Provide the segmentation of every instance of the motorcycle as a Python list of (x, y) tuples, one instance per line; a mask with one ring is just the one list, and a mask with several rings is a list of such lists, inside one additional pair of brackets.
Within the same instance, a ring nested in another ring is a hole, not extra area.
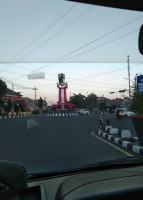
[(119, 120), (123, 118), (123, 117), (121, 112), (117, 112), (116, 115), (117, 119)]

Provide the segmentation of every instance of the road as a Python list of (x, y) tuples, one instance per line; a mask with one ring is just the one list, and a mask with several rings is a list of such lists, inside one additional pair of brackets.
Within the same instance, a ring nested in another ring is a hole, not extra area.
[[(45, 114), (31, 117), (20, 118), (10, 119), (0, 119), (0, 156), (1, 160), (11, 160), (25, 165), (28, 173), (31, 173), (53, 171), (76, 168), (82, 167), (97, 162), (111, 160), (116, 158), (125, 157), (126, 155), (118, 150), (97, 138), (93, 137), (92, 133), (96, 131), (99, 127), (99, 116), (97, 115), (82, 116), (62, 117), (50, 117)], [(117, 120), (114, 115), (111, 115), (111, 122), (114, 127), (121, 126), (125, 128), (128, 127), (133, 128), (130, 124), (129, 119), (123, 119), (122, 122)]]

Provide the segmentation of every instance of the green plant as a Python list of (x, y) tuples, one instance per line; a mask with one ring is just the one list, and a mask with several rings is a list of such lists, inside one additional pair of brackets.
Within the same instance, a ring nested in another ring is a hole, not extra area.
[(143, 115), (143, 93), (137, 93), (136, 85), (135, 84), (131, 87), (133, 88), (132, 98), (130, 106), (130, 110), (134, 112), (136, 112), (136, 114), (141, 115)]

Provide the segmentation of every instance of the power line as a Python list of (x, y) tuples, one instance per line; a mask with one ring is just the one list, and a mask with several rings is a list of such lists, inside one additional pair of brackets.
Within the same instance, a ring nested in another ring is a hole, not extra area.
[(13, 74), (16, 75), (20, 75), (22, 74), (11, 71), (5, 71), (1, 73)]
[(90, 8), (92, 7), (86, 9), (73, 19), (69, 22), (63, 27), (58, 31), (51, 36), (51, 37), (45, 40), (40, 44), (29, 52), (22, 57), (17, 61), (18, 63), (21, 59), (22, 60), (26, 57), (30, 55), (35, 51), (41, 47), (42, 46), (46, 44), (56, 37), (67, 29), (72, 25), (75, 23), (82, 17), (86, 14), (90, 12), (90, 11), (94, 9), (94, 7)]
[[(102, 75), (111, 73), (123, 70), (128, 69), (125, 67), (123, 68), (122, 68), (110, 71), (104, 72), (102, 73), (89, 76), (83, 77), (79, 79), (74, 79), (70, 81), (70, 82), (84, 79), (93, 77)], [(143, 65), (143, 63), (138, 63), (140, 64), (137, 64), (129, 67), (132, 68), (130, 67), (135, 67), (141, 65)]]
[[(83, 86), (90, 87), (98, 88), (96, 87), (101, 88), (109, 88), (110, 89), (115, 88), (119, 88), (120, 89), (121, 88), (122, 90), (122, 86), (118, 87), (117, 86), (113, 87), (108, 87), (110, 86), (104, 87), (106, 86), (101, 86), (89, 85), (79, 84), (77, 85), (76, 83), (77, 87), (80, 86), (81, 88), (81, 86), (85, 87)], [(73, 84), (72, 83), (72, 85), (73, 85)], [(127, 87), (127, 86), (126, 85), (126, 87)]]
[[(116, 29), (113, 29), (115, 30), (108, 32), (110, 33), (105, 34), (102, 36), (84, 45), (79, 48), (78, 48), (75, 50), (61, 57), (55, 61), (55, 63), (51, 64), (53, 65), (58, 64), (56, 63), (61, 62), (61, 58), (62, 59), (82, 49), (83, 48), (88, 46), (89, 45), (90, 45), (98, 40), (99, 40), (107, 36), (120, 29), (126, 26), (139, 19), (143, 17), (143, 16), (139, 16), (141, 17), (138, 17), (131, 21), (123, 25)], [(86, 51), (74, 56), (67, 59), (65, 61), (70, 59), (72, 58), (88, 52), (95, 49), (96, 48), (98, 48), (102, 46), (112, 42), (123, 37), (124, 37), (137, 31), (138, 30), (134, 30), (134, 31), (122, 36), (115, 39), (111, 40), (108, 42), (94, 48), (90, 49), (87, 51)], [(38, 68), (35, 70), (34, 71), (34, 72), (46, 67), (47, 65), (47, 64), (43, 66)], [(23, 74), (25, 75), (21, 75), (24, 76), (28, 74)], [(49, 66), (48, 67), (52, 66), (51, 65)], [(18, 78), (20, 77), (15, 77)]]
[[(53, 60), (54, 64), (55, 64), (56, 61), (56, 63), (62, 59), (80, 50), (90, 45), (103, 38), (117, 31), (130, 24), (139, 19), (143, 17), (143, 15), (139, 17), (138, 17), (131, 21), (113, 30), (106, 34), (105, 34), (102, 36), (98, 38), (97, 38), (94, 40), (80, 47), (73, 51), (72, 51), (69, 53), (63, 56), (58, 59), (54, 62)], [(41, 67), (36, 69), (35, 71), (36, 71), (45, 67), (47, 66), (45, 65)], [(131, 31), (130, 33), (129, 33), (125, 35), (120, 37), (121, 38), (126, 36), (132, 33)], [(118, 39), (120, 38), (115, 38), (117, 39), (111, 40), (113, 41)], [(67, 59), (67, 60), (72, 59), (70, 58), (74, 58), (72, 57)], [(75, 57), (79, 55), (81, 54), (79, 54), (75, 56), (73, 57)], [(99, 45), (101, 46), (105, 45), (104, 43), (103, 45)], [(139, 29), (135, 30), (135, 33), (137, 30)], [(108, 43), (111, 42), (110, 40)]]
[[(101, 47), (112, 42), (122, 38), (131, 34), (138, 31), (138, 29), (135, 30), (124, 35), (109, 41), (103, 44), (88, 50), (81, 53), (73, 56), (63, 61), (60, 60), (61, 59), (64, 57), (59, 58), (56, 63), (51, 64), (53, 65), (57, 65), (55, 64), (62, 62), (64, 62), (70, 59), (78, 56), (83, 54), (88, 53), (88, 52)], [(45, 64), (44, 66), (40, 67), (33, 71), (34, 72), (35, 72), (43, 68), (45, 68)], [(24, 74), (24, 75), (19, 76), (13, 79), (15, 79), (19, 78), (26, 75), (28, 74)], [(116, 71), (122, 70), (120, 69)], [(104, 74), (103, 72), (101, 75)], [(78, 78), (77, 80), (79, 80)], [(59, 62), (58, 61), (59, 59)]]
[(61, 62), (64, 62), (70, 59), (84, 54), (89, 53), (89, 52), (101, 47), (113, 42), (117, 40), (127, 36), (136, 32), (140, 30), (139, 29), (135, 29), (137, 30), (134, 30), (126, 34), (111, 40), (98, 46), (94, 47), (83, 52), (73, 56)]
[[(15, 54), (16, 55), (12, 57), (9, 61), (9, 62), (14, 59), (20, 54), (23, 52), (38, 40), (44, 35), (51, 29), (59, 22), (67, 15), (77, 6), (76, 4), (72, 6), (63, 14), (52, 24), (47, 28), (33, 40), (22, 49)], [(4, 73), (7, 69), (3, 71)]]
[(11, 84), (19, 88), (24, 89), (32, 89), (32, 88), (21, 85), (14, 83), (10, 81), (3, 77), (0, 78), (7, 83)]
[[(113, 85), (113, 83), (112, 84), (110, 83), (96, 82), (92, 81), (80, 80), (76, 80), (82, 82), (95, 84), (106, 85)], [(114, 84), (116, 86), (128, 86), (126, 85), (118, 84)], [(69, 80), (68, 82), (70, 82)]]
[[(58, 33), (57, 33), (53, 36), (55, 37), (60, 33), (59, 32), (63, 32), (64, 31), (68, 28), (73, 24), (78, 21), (81, 17), (88, 13), (93, 9), (94, 9), (94, 7), (90, 8), (92, 7), (85, 9), (84, 11), (77, 16), (72, 20), (70, 21), (70, 25), (69, 23), (64, 26), (64, 29), (61, 29), (61, 31), (58, 31)], [(31, 71), (31, 73), (34, 72), (38, 71), (38, 70), (43, 68), (47, 66), (47, 64), (41, 67), (36, 69), (37, 70)], [(24, 76), (29, 75), (27, 74), (28, 73), (24, 74), (15, 78), (16, 79), (21, 77)], [(20, 60), (27, 56), (27, 55), (31, 55), (29, 53), (24, 56), (25, 57), (20, 58)], [(34, 51), (35, 49), (39, 48), (41, 46), (36, 47), (34, 50), (33, 50), (30, 52), (30, 53)], [(42, 45), (46, 43), (47, 40), (43, 42)], [(49, 68), (51, 66), (50, 64)], [(13, 80), (12, 78), (11, 80)]]
[(16, 53), (16, 55), (9, 60), (11, 60), (15, 59), (17, 56), (23, 52), (38, 40), (44, 35), (57, 24), (63, 19), (67, 16), (65, 15), (67, 15), (74, 9), (76, 9), (74, 8), (78, 5), (76, 4), (72, 6), (68, 9), (68, 10), (57, 19), (54, 21), (54, 23), (49, 26), (41, 33), (34, 39), (22, 49)]
[[(61, 58), (59, 59), (63, 59), (63, 58), (68, 56), (86, 47), (90, 45), (103, 38), (117, 31), (130, 24), (139, 19), (143, 17), (143, 15), (139, 17), (138, 17), (131, 21), (117, 28), (112, 31), (108, 32), (110, 33), (105, 34), (102, 36), (84, 45), (71, 52), (67, 54)], [(78, 53), (77, 57), (79, 55)]]
[[(20, 68), (20, 70), (29, 70), (29, 69), (25, 69), (25, 67), (22, 67), (22, 66), (18, 66), (11, 63), (5, 64), (8, 65), (7, 67), (10, 65), (11, 67), (18, 68), (19, 69)], [(4, 72), (7, 72), (8, 69), (1, 70), (0, 73), (4, 73)], [(4, 66), (5, 66), (5, 65)], [(3, 66), (2, 67), (3, 67)], [(9, 72), (9, 71), (8, 71)]]
[[(98, 46), (85, 51), (81, 53), (75, 55), (71, 57), (64, 60), (60, 60), (64, 58), (64, 57), (68, 57), (66, 56), (70, 55), (70, 53), (65, 55), (65, 56), (62, 57), (58, 59), (53, 63), (49, 66), (47, 67), (50, 67), (52, 65), (56, 65), (57, 63), (64, 62), (72, 58), (85, 54), (93, 50), (101, 47), (108, 44), (113, 42), (124, 37), (125, 37), (138, 31), (140, 29), (136, 29), (136, 30), (130, 32), (126, 34), (116, 38), (105, 43), (103, 43), (103, 44)], [(45, 68), (47, 64), (43, 66), (38, 68), (32, 72), (40, 71), (38, 70)]]

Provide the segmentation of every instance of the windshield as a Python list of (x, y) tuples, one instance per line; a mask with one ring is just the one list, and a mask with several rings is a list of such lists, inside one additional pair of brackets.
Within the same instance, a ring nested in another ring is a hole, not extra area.
[[(143, 63), (143, 56), (139, 53), (138, 46), (138, 36), (140, 27), (143, 22), (143, 12), (118, 9), (60, 0), (42, 0), (20, 1), (16, 0), (10, 1), (6, 0), (1, 2), (0, 11), (0, 22), (1, 26), (0, 39), (1, 43), (0, 48), (0, 158), (3, 160), (11, 160), (23, 164), (26, 168), (28, 173), (35, 173), (73, 170), (97, 163), (129, 157), (134, 155), (141, 156), (143, 140), (141, 132), (142, 126), (137, 124), (143, 113), (143, 89), (141, 80)], [(119, 107), (119, 111), (128, 110), (134, 112), (131, 114), (121, 115), (116, 112)], [(80, 113), (80, 109), (87, 112)], [(137, 85), (137, 79), (139, 79), (139, 85)], [(138, 86), (139, 91), (135, 90)]]

